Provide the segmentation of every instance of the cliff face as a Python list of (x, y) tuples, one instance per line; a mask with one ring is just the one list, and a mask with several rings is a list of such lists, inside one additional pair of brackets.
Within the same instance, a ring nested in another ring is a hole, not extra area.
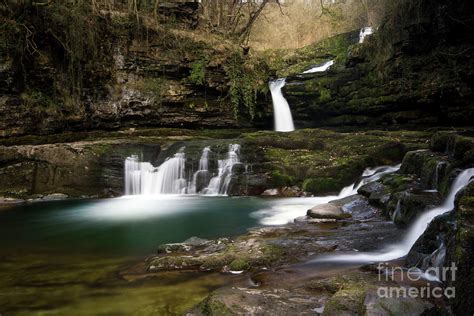
[(405, 124), (416, 126), (445, 125), (469, 125), (474, 117), (473, 87), (474, 79), (472, 16), (474, 11), (472, 3), (465, 1), (442, 2), (438, 1), (404, 1), (392, 9), (388, 8), (386, 17), (373, 36), (366, 39), (363, 44), (348, 45), (349, 54), (344, 56), (330, 54), (326, 58), (336, 58), (336, 64), (326, 73), (290, 76), (284, 91), (301, 125), (318, 126), (359, 126)]
[[(219, 37), (195, 29), (197, 7), (164, 7), (160, 9), (160, 24), (151, 17), (140, 17), (138, 23), (135, 17), (122, 12), (108, 11), (93, 14), (82, 8), (54, 3), (46, 7), (4, 7), (1, 13), (6, 17), (6, 32), (2, 32), (0, 52), (0, 137), (29, 134), (48, 134), (66, 131), (75, 131), (97, 129), (113, 129), (137, 126), (198, 127), (232, 127), (249, 125), (237, 121), (228, 96), (230, 88), (228, 74), (225, 69), (226, 59), (242, 50), (230, 42), (221, 42)], [(179, 22), (170, 22), (172, 15)]]
[[(272, 117), (267, 81), (271, 75), (288, 76), (284, 92), (290, 104), (297, 127), (344, 126), (386, 126), (403, 124), (414, 126), (453, 125), (469, 125), (474, 117), (474, 57), (472, 25), (473, 3), (459, 0), (450, 2), (417, 0), (398, 2), (387, 8), (386, 17), (375, 33), (362, 44), (357, 44), (357, 32), (344, 34), (286, 55), (286, 51), (266, 52), (260, 55), (244, 56), (241, 47), (214, 34), (197, 29), (197, 8), (161, 8), (159, 24), (151, 16), (139, 18), (117, 11), (105, 11), (92, 15), (80, 8), (55, 5), (44, 7), (1, 7), (1, 14), (6, 17), (6, 32), (1, 33), (0, 64), (0, 137), (98, 129), (108, 130), (135, 127), (156, 127), (219, 128), (258, 125), (270, 128)], [(335, 63), (328, 72), (301, 75), (302, 70), (333, 58)]]

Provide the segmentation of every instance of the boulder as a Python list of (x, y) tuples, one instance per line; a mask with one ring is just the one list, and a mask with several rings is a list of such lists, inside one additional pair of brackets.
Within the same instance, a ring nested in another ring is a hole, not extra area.
[(351, 217), (351, 215), (343, 211), (342, 207), (338, 206), (333, 203), (326, 203), (328, 204), (324, 204), (315, 206), (307, 211), (307, 215), (312, 218), (323, 219), (333, 219), (338, 220), (347, 218)]

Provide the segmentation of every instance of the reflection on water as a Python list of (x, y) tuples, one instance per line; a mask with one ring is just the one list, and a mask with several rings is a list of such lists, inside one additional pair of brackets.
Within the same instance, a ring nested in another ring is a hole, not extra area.
[(213, 290), (225, 284), (232, 276), (226, 276), (215, 273), (193, 273), (171, 272), (161, 273), (153, 277), (131, 281), (120, 278), (118, 271), (130, 262), (125, 258), (111, 258), (95, 256), (69, 255), (56, 254), (52, 257), (39, 253), (32, 253), (27, 255), (2, 257), (0, 261), (0, 314), (7, 315), (181, 315), (205, 298)]
[(28, 204), (14, 207), (0, 212), (0, 248), (17, 251), (28, 250), (32, 247), (51, 250), (68, 251), (73, 250), (80, 253), (100, 252), (117, 253), (148, 253), (154, 250), (159, 243), (180, 242), (192, 236), (198, 236), (202, 238), (210, 238), (240, 234), (245, 232), (249, 227), (256, 226), (257, 222), (248, 214), (261, 208), (264, 202), (256, 198), (237, 198), (182, 196), (162, 196), (158, 198), (148, 197), (125, 197), (102, 200), (92, 200), (62, 201)]
[(202, 300), (214, 290), (237, 276), (226, 276), (216, 273), (166, 272), (146, 277), (145, 267), (140, 267), (138, 275), (126, 276), (121, 272), (138, 263), (143, 263), (145, 255), (153, 252), (158, 244), (168, 242), (180, 242), (193, 235), (208, 238), (240, 234), (257, 223), (248, 214), (260, 208), (262, 200), (251, 198), (189, 197), (168, 196), (159, 198), (127, 197), (103, 200), (60, 201), (28, 204), (5, 208), (0, 211), (0, 315), (28, 315), (32, 314), (51, 315), (128, 315), (132, 314), (147, 315), (180, 315)]

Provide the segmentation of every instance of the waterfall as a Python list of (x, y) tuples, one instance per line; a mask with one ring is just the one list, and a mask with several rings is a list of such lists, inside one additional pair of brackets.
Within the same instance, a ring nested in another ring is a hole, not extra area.
[(427, 211), (420, 216), (416, 220), (409, 229), (404, 239), (400, 242), (390, 246), (380, 252), (349, 254), (330, 256), (323, 258), (317, 258), (312, 262), (331, 261), (369, 262), (389, 261), (406, 256), (415, 243), (425, 231), (432, 220), (436, 217), (454, 209), (454, 205), (456, 194), (470, 182), (471, 177), (474, 177), (474, 168), (470, 168), (465, 170), (458, 175), (451, 186), (450, 191), (443, 204), (439, 206)]
[(199, 166), (197, 171), (193, 173), (192, 179), (188, 187), (187, 193), (192, 194), (196, 194), (198, 191), (197, 187), (198, 177), (204, 173), (208, 173), (209, 167), (209, 152), (211, 151), (210, 147), (205, 147), (202, 152), (201, 158), (200, 158), (199, 162)]
[(203, 150), (199, 163), (199, 167), (198, 171), (207, 171), (209, 167), (208, 166), (209, 157), (210, 147), (205, 147)]
[(140, 194), (150, 195), (157, 194), (181, 194), (186, 187), (185, 172), (185, 160), (184, 148), (181, 148), (173, 157), (166, 160), (163, 164), (156, 168), (155, 168), (149, 163), (142, 163), (145, 167), (140, 169), (138, 176), (135, 172), (134, 177), (140, 177), (141, 181)]
[(289, 105), (287, 101), (283, 95), (281, 89), (285, 86), (286, 80), (285, 78), (280, 78), (269, 83), (273, 103), (274, 115), (275, 127), (275, 131), (287, 132), (294, 131), (294, 126), (291, 111)]
[(226, 194), (232, 177), (232, 170), (235, 164), (240, 163), (239, 155), (240, 153), (240, 145), (236, 144), (230, 144), (229, 147), (226, 158), (218, 161), (218, 174), (211, 179), (207, 188), (204, 190), (205, 194), (215, 195), (220, 194)]
[(181, 148), (173, 157), (169, 158), (158, 167), (154, 167), (150, 162), (140, 162), (137, 155), (133, 155), (125, 160), (125, 195), (151, 195), (174, 194), (195, 194), (201, 191), (205, 194), (220, 195), (226, 195), (233, 175), (233, 166), (240, 162), (240, 145), (236, 144), (230, 144), (225, 158), (218, 161), (218, 167), (216, 175), (212, 178), (210, 177), (209, 166), (209, 159), (210, 147), (205, 147), (202, 151), (197, 172), (186, 172), (186, 164), (185, 147)]
[(369, 36), (373, 34), (373, 28), (371, 27), (362, 27), (359, 34), (359, 43), (363, 43), (365, 39), (365, 37)]
[(329, 60), (331, 61), (328, 61), (319, 66), (317, 66), (303, 72), (303, 74), (320, 72), (324, 72), (328, 70), (334, 63), (334, 60)]
[(280, 199), (273, 202), (272, 203), (271, 207), (255, 212), (251, 215), (260, 218), (260, 223), (264, 225), (283, 225), (293, 222), (295, 218), (305, 215), (308, 209), (314, 206), (323, 204), (357, 194), (357, 191), (364, 185), (371, 182), (379, 180), (384, 175), (398, 171), (401, 165), (397, 165), (395, 166), (384, 166), (373, 168), (369, 168), (365, 169), (362, 175), (361, 180), (342, 189), (338, 195), (306, 198), (294, 198)]

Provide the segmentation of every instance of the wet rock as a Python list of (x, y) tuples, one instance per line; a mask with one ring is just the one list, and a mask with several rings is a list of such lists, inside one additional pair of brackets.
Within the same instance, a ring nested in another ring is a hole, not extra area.
[[(428, 226), (425, 232), (423, 233), (410, 250), (406, 258), (406, 265), (410, 267), (415, 266), (423, 270), (425, 270), (431, 267), (440, 268), (445, 264), (445, 260), (444, 256), (446, 251), (446, 247), (452, 248), (456, 244), (454, 239), (456, 228), (454, 212), (448, 212), (435, 218)], [(438, 256), (442, 253), (442, 257)]]
[(310, 196), (310, 194), (306, 192), (301, 190), (298, 186), (294, 186), (290, 187), (285, 187), (281, 188), (280, 192), (280, 196), (287, 197), (301, 197)]
[(309, 216), (302, 216), (294, 219), (294, 222), (297, 223), (306, 223), (304, 224), (311, 223), (317, 224), (319, 223), (323, 223), (336, 222), (336, 219), (332, 218), (313, 218)]
[(4, 197), (0, 197), (0, 205), (3, 204), (18, 204), (25, 203), (25, 200), (21, 199), (12, 198)]
[(67, 197), (98, 196), (103, 197), (121, 195), (123, 191), (124, 175), (124, 160), (132, 154), (141, 153), (145, 160), (152, 161), (160, 151), (160, 146), (138, 142), (110, 140), (105, 139), (97, 141), (80, 141), (72, 143), (65, 143), (34, 145), (0, 146), (0, 195), (17, 198), (25, 198), (49, 200), (54, 199), (62, 199)]
[(374, 291), (370, 291), (365, 297), (363, 305), (364, 305), (364, 315), (370, 316), (385, 315), (420, 315), (429, 314), (430, 310), (436, 312), (435, 306), (431, 303), (418, 298), (406, 297), (399, 297), (381, 298)]
[(227, 270), (236, 271), (242, 271), (264, 266), (268, 266), (279, 260), (282, 256), (284, 252), (281, 247), (263, 239), (257, 239), (247, 235), (247, 238), (238, 240), (231, 240), (226, 238), (222, 238), (214, 240), (206, 240), (194, 237), (182, 243), (174, 244), (167, 244), (159, 247), (158, 256), (150, 258), (148, 262), (148, 270), (152, 271), (169, 270), (186, 270), (190, 269), (209, 270), (216, 270), (223, 271)]
[(377, 213), (377, 209), (370, 205), (367, 199), (362, 197), (358, 199), (348, 203), (344, 204), (342, 208), (343, 212), (351, 215), (353, 219), (360, 220), (366, 220), (374, 217)]
[(394, 222), (398, 225), (403, 226), (407, 226), (416, 218), (425, 211), (433, 208), (441, 204), (441, 200), (436, 192), (429, 192), (417, 193), (405, 192), (401, 197), (399, 203), (398, 212), (396, 209), (397, 214), (395, 214)]
[(279, 194), (279, 190), (275, 188), (271, 189), (268, 189), (264, 191), (261, 195), (264, 196), (278, 196)]
[(328, 203), (326, 204), (318, 205), (312, 208), (307, 211), (307, 216), (318, 219), (333, 219), (337, 220), (349, 218), (351, 217), (351, 214), (345, 213), (342, 208), (342, 207), (336, 205), (332, 203)]
[(359, 188), (358, 193), (364, 196), (369, 197), (370, 197), (371, 194), (375, 193), (379, 194), (385, 192), (386, 190), (385, 186), (381, 183), (376, 181), (375, 182), (371, 182), (362, 186), (363, 187)]
[(68, 198), (68, 195), (60, 193), (54, 193), (45, 196), (41, 198), (42, 200), (47, 201), (63, 200)]
[(474, 286), (474, 271), (472, 267), (474, 260), (474, 182), (471, 182), (463, 191), (458, 194), (454, 215), (456, 219), (456, 229), (454, 234), (445, 238), (455, 237), (455, 243), (447, 243), (447, 253), (446, 262), (449, 266), (453, 261), (458, 269), (456, 272), (456, 280), (448, 280), (448, 284), (456, 287), (456, 296), (451, 302), (454, 314), (462, 314), (466, 311), (470, 311), (474, 310), (474, 293), (472, 290)]
[(190, 238), (181, 243), (173, 243), (160, 245), (157, 250), (158, 253), (184, 253), (189, 252), (193, 250), (201, 249), (212, 244), (223, 244), (223, 240), (217, 240), (217, 242), (212, 241), (204, 239), (197, 237), (190, 237)]

